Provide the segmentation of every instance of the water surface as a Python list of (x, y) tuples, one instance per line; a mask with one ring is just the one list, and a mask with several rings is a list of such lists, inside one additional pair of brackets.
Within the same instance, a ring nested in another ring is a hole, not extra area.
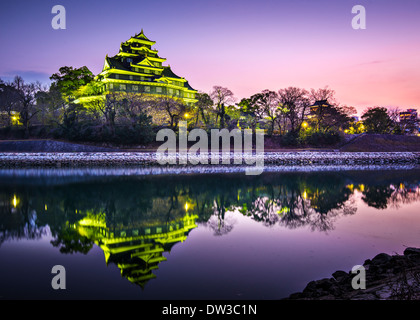
[[(242, 173), (132, 175), (97, 173), (81, 174), (66, 168), (55, 172), (40, 169), (36, 171), (0, 171), (0, 299), (280, 299), (304, 288), (309, 281), (331, 276), (338, 269), (346, 271), (381, 252), (401, 254), (406, 246), (420, 247), (420, 169), (301, 172), (266, 172), (259, 176), (246, 176)], [(53, 290), (51, 269), (56, 264), (66, 268), (66, 290)]]

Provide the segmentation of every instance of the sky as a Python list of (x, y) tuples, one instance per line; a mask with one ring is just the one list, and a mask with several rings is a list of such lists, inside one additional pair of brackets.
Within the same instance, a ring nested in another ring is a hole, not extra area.
[[(62, 66), (87, 67), (96, 75), (101, 72), (106, 54), (112, 56), (118, 53), (120, 43), (143, 30), (147, 37), (156, 42), (155, 47), (177, 75), (186, 78), (194, 89), (209, 93), (215, 84), (231, 89), (238, 101), (266, 89), (277, 91), (290, 86), (308, 89), (328, 87), (336, 92), (336, 99), (341, 104), (356, 107), (360, 114), (368, 107), (379, 106), (407, 108), (420, 108), (420, 1), (416, 0), (258, 0), (180, 0), (138, 1), (80, 0), (14, 0), (0, 3), (0, 79), (11, 80), (16, 74), (28, 81), (49, 82), (49, 77)], [(54, 5), (62, 5), (66, 10), (66, 29), (55, 30), (50, 23), (56, 14), (51, 12)], [(351, 12), (354, 5), (363, 5), (366, 11), (366, 29), (353, 30), (352, 21), (357, 14)]]

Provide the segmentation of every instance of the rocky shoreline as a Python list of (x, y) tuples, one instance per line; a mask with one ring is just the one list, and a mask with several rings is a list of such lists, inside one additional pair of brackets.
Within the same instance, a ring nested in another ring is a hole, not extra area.
[(346, 272), (341, 270), (336, 271), (332, 274), (332, 278), (326, 278), (309, 282), (303, 291), (291, 294), (286, 300), (420, 300), (420, 248), (405, 248), (403, 255), (395, 255), (391, 256), (385, 253), (381, 253), (377, 255), (372, 259), (366, 260), (363, 265), (366, 278), (365, 283), (366, 289), (354, 289), (352, 286), (353, 279), (357, 274), (350, 271)]
[[(235, 165), (233, 161), (237, 155), (230, 153), (226, 154), (231, 159), (229, 166), (246, 166), (246, 159), (256, 161), (265, 165), (292, 166), (372, 166), (416, 165), (420, 164), (420, 152), (343, 152), (301, 151), (299, 152), (266, 152), (263, 154), (257, 154), (241, 153), (241, 164)], [(154, 152), (71, 152), (67, 153), (59, 152), (33, 153), (18, 153), (0, 152), (0, 167), (6, 168), (31, 167), (73, 167), (96, 166), (114, 167), (117, 166), (148, 166), (159, 165), (158, 160), (158, 155)], [(174, 166), (179, 166), (180, 160), (184, 159), (185, 166), (195, 166), (188, 163), (187, 155), (176, 154), (171, 157), (175, 162)], [(222, 162), (223, 153), (216, 153), (219, 157), (221, 164)], [(208, 158), (210, 164), (211, 153), (202, 156)]]

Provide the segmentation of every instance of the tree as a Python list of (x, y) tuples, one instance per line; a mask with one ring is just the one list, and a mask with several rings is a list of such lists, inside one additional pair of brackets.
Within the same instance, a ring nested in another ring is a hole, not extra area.
[(152, 117), (147, 113), (150, 107), (151, 99), (149, 96), (143, 94), (139, 94), (120, 92), (121, 103), (117, 111), (117, 139), (122, 142), (127, 143), (147, 143), (151, 141), (153, 136), (152, 121)]
[[(325, 118), (331, 115), (331, 110), (336, 104), (335, 95), (335, 91), (326, 87), (317, 90), (311, 89), (309, 96), (311, 100), (311, 105), (313, 106), (317, 103), (316, 107), (312, 108), (310, 112), (314, 115), (315, 129), (318, 131), (322, 130), (322, 124)], [(332, 112), (336, 114), (337, 109)]]
[(352, 108), (336, 106), (332, 106), (334, 105), (328, 107), (327, 111), (325, 111), (321, 121), (318, 122), (318, 126), (317, 130), (324, 132), (342, 130), (347, 129), (350, 125), (353, 119), (348, 113), (351, 112)]
[(7, 117), (6, 118), (6, 125), (11, 127), (12, 123), (12, 112), (18, 111), (19, 107), (20, 99), (19, 91), (10, 83), (4, 83), (0, 78), (0, 111), (5, 112)]
[(398, 107), (394, 107), (387, 110), (391, 123), (392, 129), (391, 129), (393, 134), (402, 134), (403, 130), (402, 126), (402, 123), (400, 123), (400, 113), (402, 110)]
[(214, 103), (215, 108), (216, 112), (216, 124), (219, 118), (220, 118), (220, 128), (224, 128), (225, 127), (225, 123), (226, 105), (234, 104), (235, 100), (233, 92), (227, 88), (220, 86), (214, 86), (213, 89), (209, 95), (212, 100)]
[(169, 122), (170, 128), (174, 129), (177, 127), (179, 119), (184, 115), (186, 111), (186, 107), (180, 99), (173, 97), (166, 96), (162, 95), (154, 99), (153, 104), (157, 110), (153, 111), (154, 113), (158, 112), (162, 112), (169, 117)]
[(50, 78), (53, 82), (59, 89), (66, 99), (74, 99), (74, 93), (76, 90), (92, 81), (94, 77), (91, 71), (85, 66), (80, 68), (76, 68), (65, 66), (60, 68), (58, 73), (54, 73)]
[(99, 105), (101, 111), (104, 117), (105, 121), (105, 125), (110, 129), (112, 135), (116, 134), (115, 133), (115, 120), (118, 108), (123, 103), (121, 100), (121, 96), (120, 94), (116, 92), (112, 92), (112, 93), (106, 95), (105, 102), (101, 105)]
[(279, 102), (281, 107), (286, 109), (285, 115), (289, 121), (290, 127), (290, 131), (292, 135), (296, 135), (300, 130), (310, 105), (310, 101), (307, 90), (294, 87), (290, 87), (283, 89), (278, 90)]
[(25, 83), (22, 77), (16, 76), (12, 84), (15, 89), (16, 89), (20, 108), (19, 110), (20, 120), (21, 121), (25, 131), (25, 138), (29, 138), (29, 131), (30, 123), (33, 118), (39, 111), (36, 107), (36, 99), (37, 95), (41, 90), (41, 85), (39, 82), (31, 83)]
[(386, 108), (382, 107), (373, 107), (366, 110), (362, 116), (363, 123), (368, 133), (377, 133), (381, 134), (388, 133), (391, 131), (392, 122), (389, 116)]
[(242, 99), (238, 105), (239, 106), (242, 113), (250, 117), (251, 119), (251, 127), (254, 132), (256, 128), (258, 121), (262, 119), (265, 111), (262, 105), (264, 103), (260, 100), (263, 100), (263, 95), (261, 94), (256, 94), (247, 99), (246, 98)]
[(119, 123), (128, 123), (134, 127), (138, 120), (138, 117), (142, 114), (146, 114), (150, 106), (151, 102), (150, 97), (144, 94), (139, 94), (122, 92), (120, 93), (121, 101), (121, 107), (117, 110), (118, 118)]
[(256, 96), (257, 100), (256, 102), (265, 115), (270, 121), (270, 126), (269, 135), (271, 136), (273, 133), (276, 120), (279, 115), (279, 102), (277, 93), (273, 91), (268, 90), (264, 90)]
[(196, 99), (198, 100), (195, 105), (195, 109), (196, 117), (195, 125), (196, 127), (198, 123), (201, 116), (201, 118), (205, 126), (208, 126), (210, 122), (210, 118), (212, 111), (211, 107), (213, 106), (213, 102), (209, 95), (205, 93), (198, 92), (196, 95)]

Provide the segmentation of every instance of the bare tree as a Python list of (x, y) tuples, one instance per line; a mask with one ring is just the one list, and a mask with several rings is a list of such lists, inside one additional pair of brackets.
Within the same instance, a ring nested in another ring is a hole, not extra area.
[(287, 87), (289, 88), (281, 89), (278, 91), (280, 106), (287, 109), (286, 116), (289, 120), (291, 132), (295, 134), (299, 131), (307, 113), (309, 109), (310, 104), (310, 100), (308, 96), (308, 90), (302, 89), (295, 87)]
[(17, 111), (20, 107), (20, 98), (18, 90), (10, 83), (4, 83), (0, 78), (0, 111), (6, 112), (6, 125), (11, 127), (12, 123), (12, 112)]
[(154, 99), (153, 104), (157, 109), (157, 111), (164, 112), (169, 118), (170, 126), (173, 130), (177, 126), (180, 118), (184, 115), (186, 108), (185, 104), (180, 99), (173, 97), (166, 96), (162, 95)]
[(128, 121), (132, 126), (135, 126), (137, 122), (139, 115), (146, 114), (151, 105), (151, 101), (150, 97), (144, 94), (133, 93), (129, 93), (123, 92), (125, 93), (121, 93), (122, 102), (121, 104), (121, 108), (119, 108), (117, 113), (119, 117), (119, 122), (123, 123)]
[(20, 106), (20, 119), (24, 127), (25, 131), (25, 137), (28, 138), (29, 134), (30, 121), (39, 111), (36, 107), (36, 101), (37, 93), (41, 91), (41, 85), (39, 82), (31, 83), (25, 83), (23, 79), (19, 76), (16, 76), (12, 84), (18, 93), (18, 97)]
[(210, 98), (213, 100), (216, 111), (216, 124), (218, 120), (220, 117), (220, 127), (223, 128), (225, 127), (225, 121), (226, 109), (227, 105), (234, 104), (235, 100), (233, 92), (227, 88), (220, 86), (214, 86), (213, 89), (210, 94)]
[(311, 105), (314, 106), (311, 111), (315, 116), (315, 126), (317, 130), (321, 130), (321, 125), (326, 117), (328, 117), (331, 113), (331, 109), (336, 105), (335, 92), (334, 90), (327, 88), (329, 87), (325, 87), (317, 90), (313, 89), (312, 88), (309, 94), (309, 97), (311, 101)]

